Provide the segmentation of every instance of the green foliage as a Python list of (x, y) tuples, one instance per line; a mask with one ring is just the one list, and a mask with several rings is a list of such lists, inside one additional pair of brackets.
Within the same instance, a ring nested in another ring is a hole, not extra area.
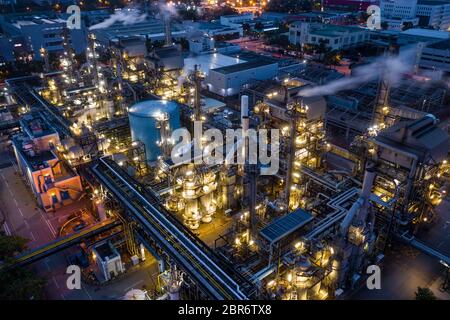
[(289, 45), (289, 40), (287, 36), (285, 35), (281, 35), (275, 34), (277, 35), (272, 35), (267, 38), (266, 42), (268, 45), (272, 45), (279, 46), (283, 48), (287, 48)]
[(435, 300), (437, 299), (433, 292), (428, 288), (424, 288), (418, 287), (416, 292), (415, 293), (415, 300)]
[(4, 260), (12, 257), (19, 252), (24, 251), (22, 250), (26, 249), (26, 244), (30, 241), (20, 236), (7, 236), (4, 232), (0, 232), (0, 260)]
[(326, 52), (323, 56), (323, 63), (326, 65), (339, 65), (341, 60), (341, 56), (339, 52), (335, 50), (328, 52)]
[(248, 32), (251, 28), (249, 24), (247, 23), (243, 23), (242, 26), (244, 32)]
[(0, 300), (20, 300), (41, 299), (43, 298), (44, 288), (46, 281), (42, 278), (37, 276), (30, 270), (26, 268), (16, 267), (12, 267), (14, 256), (24, 250), (29, 240), (19, 236), (7, 236), (4, 232), (0, 232)]
[(23, 268), (10, 268), (7, 272), (3, 267), (0, 271), (0, 300), (20, 300), (41, 299), (45, 296), (43, 294), (46, 281), (42, 278), (37, 276), (30, 270)]
[(255, 29), (259, 32), (263, 31), (264, 27), (264, 26), (261, 22), (257, 22), (255, 25)]

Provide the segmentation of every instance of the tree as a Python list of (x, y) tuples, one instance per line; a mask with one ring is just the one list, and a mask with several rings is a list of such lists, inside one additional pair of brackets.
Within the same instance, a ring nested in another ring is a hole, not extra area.
[(261, 22), (257, 22), (255, 25), (255, 29), (259, 32), (262, 32), (264, 28), (264, 26)]
[(246, 35), (250, 32), (251, 28), (249, 24), (247, 23), (243, 23), (242, 26), (244, 35)]
[(435, 300), (437, 299), (433, 292), (433, 291), (428, 288), (424, 288), (418, 287), (416, 292), (415, 293), (415, 300)]
[(30, 241), (26, 239), (19, 236), (7, 236), (4, 232), (0, 232), (0, 261), (14, 256), (16, 254), (26, 249), (26, 244)]
[(266, 42), (267, 43), (265, 44), (278, 46), (283, 48), (287, 48), (289, 45), (290, 44), (289, 39), (286, 35), (280, 34), (282, 35), (275, 34), (277, 35), (272, 35), (267, 38)]
[(341, 56), (339, 52), (335, 50), (332, 51), (324, 53), (323, 62), (326, 65), (339, 65), (339, 64), (341, 60)]
[(45, 279), (37, 276), (30, 269), (19, 267), (14, 267), (13, 264), (15, 255), (26, 249), (26, 244), (30, 241), (19, 236), (7, 236), (4, 232), (0, 232), (0, 300), (19, 300), (42, 299), (44, 294)]

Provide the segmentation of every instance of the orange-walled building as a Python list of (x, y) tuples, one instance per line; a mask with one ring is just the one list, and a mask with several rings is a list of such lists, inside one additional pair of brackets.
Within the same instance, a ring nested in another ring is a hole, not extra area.
[(26, 178), (37, 199), (40, 206), (46, 211), (54, 211), (60, 207), (71, 203), (77, 200), (82, 196), (83, 192), (80, 176), (64, 161), (59, 159), (54, 151), (55, 146), (60, 145), (59, 135), (38, 113), (26, 114), (21, 120), (22, 133), (13, 137), (13, 142), (14, 150), (20, 171)]

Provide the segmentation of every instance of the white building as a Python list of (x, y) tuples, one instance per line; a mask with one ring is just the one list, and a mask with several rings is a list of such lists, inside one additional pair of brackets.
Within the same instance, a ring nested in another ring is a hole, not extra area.
[(215, 42), (213, 37), (211, 37), (203, 35), (204, 36), (190, 38), (188, 41), (189, 41), (189, 50), (191, 53), (198, 54), (206, 53), (211, 52), (214, 50), (215, 46)]
[(263, 58), (259, 58), (252, 61), (231, 65), (210, 70), (205, 80), (206, 85), (210, 91), (223, 97), (236, 95), (241, 91), (244, 85), (249, 83), (252, 79), (261, 80), (265, 80), (270, 79), (276, 76), (278, 71), (278, 63), (272, 60)]
[(420, 57), (419, 67), (425, 69), (446, 73), (450, 72), (450, 40), (447, 39), (436, 43), (429, 44), (423, 47)]
[(93, 249), (93, 255), (96, 262), (99, 268), (101, 273), (106, 281), (110, 280), (113, 276), (117, 276), (125, 271), (122, 262), (121, 257), (119, 253), (115, 247), (108, 241), (95, 246)]
[(450, 3), (448, 2), (427, 0), (419, 0), (417, 6), (416, 15), (419, 19), (419, 25), (424, 26), (428, 26), (432, 27), (436, 29), (447, 30), (450, 26)]
[(357, 27), (349, 26), (339, 26), (327, 24), (318, 24), (296, 21), (291, 24), (289, 28), (289, 41), (293, 44), (298, 44), (302, 45), (307, 44), (317, 44), (324, 43), (329, 48), (333, 50), (339, 50), (344, 48), (362, 44), (370, 39), (370, 34), (368, 30)]
[(450, 25), (450, 4), (448, 1), (430, 0), (381, 0), (380, 2), (382, 21), (387, 22), (390, 30), (400, 30), (405, 23), (411, 23), (415, 26), (418, 25), (426, 27), (432, 27), (438, 29), (447, 29)]
[(388, 18), (394, 18), (407, 19), (416, 17), (417, 0), (380, 0), (380, 4), (382, 16)]
[(222, 24), (218, 22), (201, 22), (183, 21), (182, 27), (186, 30), (187, 35), (192, 36), (196, 36), (205, 35), (219, 39), (222, 37), (227, 38), (238, 38), (243, 36), (243, 30), (241, 25), (231, 26)]
[(381, 22), (386, 22), (388, 25), (388, 29), (393, 30), (402, 30), (403, 26), (408, 23), (412, 24), (414, 26), (418, 25), (420, 19), (416, 18), (417, 0), (381, 0), (380, 5), (382, 18)]

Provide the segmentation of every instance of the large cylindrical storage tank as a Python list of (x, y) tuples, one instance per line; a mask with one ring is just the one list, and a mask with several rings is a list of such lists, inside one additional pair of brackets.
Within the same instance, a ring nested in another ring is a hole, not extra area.
[(180, 128), (180, 124), (179, 105), (175, 102), (163, 100), (148, 100), (137, 103), (128, 109), (132, 140), (134, 141), (138, 140), (144, 143), (146, 151), (146, 155), (147, 161), (155, 161), (161, 153), (160, 148), (157, 143), (161, 138), (160, 130), (157, 126), (157, 119), (163, 114), (167, 114), (170, 120), (168, 120), (171, 131)]

